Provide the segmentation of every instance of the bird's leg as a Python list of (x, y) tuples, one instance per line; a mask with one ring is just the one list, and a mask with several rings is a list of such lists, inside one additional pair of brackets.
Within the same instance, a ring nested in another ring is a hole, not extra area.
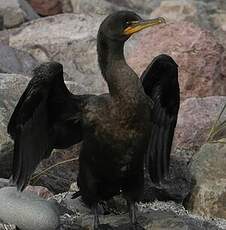
[(135, 202), (133, 201), (127, 201), (127, 203), (129, 210), (129, 214), (131, 225), (132, 225), (132, 229), (135, 230), (137, 229), (137, 224), (136, 211)]
[(100, 223), (98, 213), (98, 204), (97, 203), (92, 206), (92, 211), (94, 215), (94, 230), (98, 230)]

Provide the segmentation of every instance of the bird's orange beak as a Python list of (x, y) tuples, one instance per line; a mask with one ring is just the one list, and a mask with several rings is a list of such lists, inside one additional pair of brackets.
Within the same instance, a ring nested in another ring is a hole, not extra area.
[(151, 27), (155, 25), (162, 24), (162, 23), (166, 23), (165, 19), (161, 17), (158, 17), (158, 18), (146, 20), (136, 21), (131, 22), (129, 26), (128, 27), (124, 29), (123, 34), (124, 35), (131, 35), (142, 30), (146, 28)]

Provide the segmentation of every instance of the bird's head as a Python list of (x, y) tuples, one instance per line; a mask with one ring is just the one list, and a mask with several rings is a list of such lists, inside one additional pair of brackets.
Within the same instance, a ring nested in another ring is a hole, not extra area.
[(105, 35), (108, 39), (121, 41), (125, 42), (131, 35), (144, 29), (156, 25), (163, 23), (165, 23), (165, 19), (161, 17), (153, 19), (145, 20), (135, 13), (130, 11), (119, 11), (109, 15), (102, 23), (100, 27), (99, 32), (100, 32)]

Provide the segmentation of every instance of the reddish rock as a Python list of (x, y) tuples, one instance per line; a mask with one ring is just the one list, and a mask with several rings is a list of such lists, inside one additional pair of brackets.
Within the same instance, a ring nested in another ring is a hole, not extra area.
[(79, 165), (78, 158), (80, 150), (80, 143), (67, 149), (58, 150), (54, 150), (50, 157), (42, 161), (39, 165), (31, 180), (31, 185), (37, 185), (45, 187), (55, 194), (65, 192), (69, 190), (71, 184), (77, 180), (77, 177)]
[(25, 190), (33, 193), (45, 199), (47, 199), (53, 196), (53, 192), (52, 194), (47, 188), (40, 186), (29, 186), (31, 185), (27, 186)]
[(61, 13), (62, 13), (62, 5), (61, 1), (57, 0), (29, 0), (28, 2), (30, 3), (32, 7), (39, 15), (44, 16), (48, 16), (55, 15)]
[[(204, 143), (206, 142), (209, 133), (211, 128), (218, 116), (226, 102), (226, 97), (220, 96), (212, 96), (214, 97), (196, 98), (190, 98), (186, 100), (181, 104), (178, 119), (175, 135), (174, 144), (175, 147), (187, 149), (196, 150)], [(226, 118), (226, 114), (222, 118), (224, 121)]]
[(154, 27), (146, 30), (136, 35), (135, 41), (133, 41), (133, 49), (128, 50), (127, 58), (128, 62), (136, 72), (140, 75), (148, 65), (154, 57), (162, 53), (168, 54), (174, 58), (179, 66), (179, 77), (182, 99), (189, 97), (199, 96), (226, 95), (226, 72), (224, 66), (224, 59), (223, 57), (224, 49), (210, 33), (188, 22), (178, 22)]

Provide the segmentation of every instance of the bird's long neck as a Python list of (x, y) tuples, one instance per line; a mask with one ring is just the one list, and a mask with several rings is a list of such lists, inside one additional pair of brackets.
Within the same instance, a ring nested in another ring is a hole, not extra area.
[(124, 42), (121, 42), (108, 39), (102, 34), (99, 31), (97, 44), (98, 60), (102, 74), (108, 85), (111, 96), (121, 96), (123, 95), (128, 97), (134, 94), (139, 84), (139, 80), (137, 76), (134, 71), (130, 68), (126, 62), (124, 55)]

